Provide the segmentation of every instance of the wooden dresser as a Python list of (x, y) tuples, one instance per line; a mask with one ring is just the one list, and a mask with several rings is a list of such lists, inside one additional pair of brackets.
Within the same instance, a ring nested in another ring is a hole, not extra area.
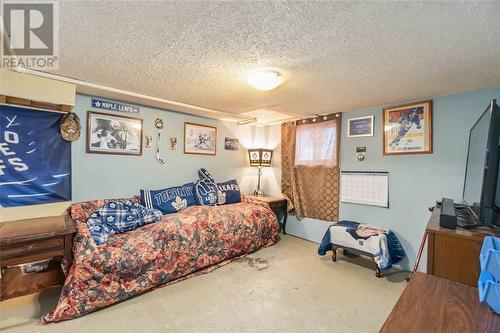
[(450, 229), (439, 227), (440, 208), (435, 207), (426, 228), (428, 235), (427, 273), (458, 282), (477, 287), (477, 283), (480, 272), (479, 255), (484, 237), (489, 236), (500, 236), (500, 233), (495, 232), (488, 228), (464, 229), (459, 228), (455, 229)]
[[(62, 216), (49, 217), (20, 220), (0, 223), (0, 264), (1, 268), (0, 287), (0, 300), (27, 294), (64, 283), (64, 275), (61, 268), (61, 260), (65, 257), (68, 269), (72, 263), (72, 245), (73, 237), (76, 231), (73, 221)], [(47, 267), (44, 271), (28, 273), (22, 271), (22, 265), (42, 261), (48, 261)]]

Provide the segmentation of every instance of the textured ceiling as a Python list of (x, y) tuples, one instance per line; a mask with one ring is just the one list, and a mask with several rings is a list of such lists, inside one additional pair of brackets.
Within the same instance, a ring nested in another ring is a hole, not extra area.
[[(320, 114), (352, 110), (357, 108), (500, 85), (500, 2), (387, 2), (381, 3), (297, 2), (60, 2), (60, 70), (55, 73), (83, 80), (177, 101), (225, 111), (240, 113), (261, 109), (293, 114)], [(281, 72), (286, 80), (283, 85), (268, 93), (255, 90), (245, 82), (245, 72), (259, 67), (272, 68)]]

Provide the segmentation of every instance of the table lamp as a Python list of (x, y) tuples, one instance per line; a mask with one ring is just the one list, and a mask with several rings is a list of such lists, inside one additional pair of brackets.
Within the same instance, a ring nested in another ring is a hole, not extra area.
[(258, 166), (258, 184), (257, 188), (254, 192), (254, 196), (263, 196), (264, 194), (263, 190), (260, 187), (260, 183), (262, 172), (261, 167), (267, 167), (271, 166), (273, 150), (267, 149), (258, 148), (256, 149), (248, 149), (250, 166)]

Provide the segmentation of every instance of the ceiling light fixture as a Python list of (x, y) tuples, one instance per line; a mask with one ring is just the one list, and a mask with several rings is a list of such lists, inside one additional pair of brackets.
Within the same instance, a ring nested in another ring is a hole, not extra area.
[(282, 84), (284, 80), (283, 80), (282, 76), (278, 72), (270, 70), (257, 70), (249, 73), (247, 79), (249, 83), (257, 89), (264, 91), (268, 91), (273, 89)]

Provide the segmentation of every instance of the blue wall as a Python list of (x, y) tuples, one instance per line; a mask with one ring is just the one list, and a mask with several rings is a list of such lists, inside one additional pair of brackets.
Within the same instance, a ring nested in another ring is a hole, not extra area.
[[(479, 117), (493, 98), (500, 100), (500, 87), (446, 96), (433, 97), (433, 154), (390, 156), (382, 156), (382, 107), (369, 108), (343, 114), (340, 158), (341, 170), (382, 171), (389, 171), (389, 185), (390, 208), (384, 208), (342, 203), (340, 207), (340, 219), (353, 220), (389, 228), (396, 232), (407, 252), (409, 261), (403, 264), (407, 268), (413, 264), (430, 213), (427, 208), (443, 197), (448, 197), (460, 202), (462, 195), (469, 129)], [(308, 219), (299, 222), (293, 215), (289, 220), (286, 232), (318, 243), (330, 222)], [(355, 138), (346, 138), (347, 119), (366, 115), (375, 115), (375, 129), (373, 137)], [(364, 161), (360, 162), (355, 159), (355, 146), (367, 146), (367, 153)], [(420, 269), (425, 271), (425, 259), (420, 265)]]
[[(224, 150), (224, 137), (240, 137), (243, 144), (251, 142), (251, 137), (255, 135), (254, 131), (251, 126), (238, 126), (234, 123), (230, 123), (168, 111), (141, 106), (139, 114), (93, 110), (112, 114), (138, 117), (143, 119), (144, 133), (153, 135), (153, 141), (152, 148), (143, 148), (143, 156), (128, 156), (101, 154), (86, 154), (86, 145), (87, 111), (91, 109), (91, 97), (84, 95), (77, 95), (74, 111), (81, 119), (82, 131), (80, 139), (72, 144), (73, 188), (73, 201), (80, 201), (94, 199), (128, 197), (138, 194), (141, 188), (156, 189), (181, 184), (198, 179), (197, 171), (200, 167), (204, 167), (212, 173), (217, 180), (221, 181), (236, 178), (244, 190), (252, 187), (256, 177), (253, 170), (249, 167), (246, 150), (242, 145), (238, 151)], [(189, 155), (183, 153), (184, 121), (217, 126), (218, 130), (216, 156)], [(156, 135), (154, 124), (156, 118), (164, 119), (165, 127), (162, 131), (162, 156), (166, 156), (166, 165), (162, 165), (155, 159), (156, 147)], [(169, 150), (169, 137), (177, 137), (178, 142), (176, 150)]]
[[(256, 186), (257, 180), (256, 169), (248, 166), (247, 148), (256, 147), (271, 147), (271, 141), (275, 145), (279, 140), (279, 136), (273, 137), (267, 133), (266, 128), (247, 125), (240, 126), (231, 122), (226, 122), (143, 106), (138, 114), (131, 114), (124, 112), (111, 112), (91, 108), (91, 96), (77, 94), (75, 106), (73, 110), (80, 118), (82, 127), (80, 139), (72, 143), (72, 202), (95, 199), (131, 197), (140, 194), (139, 189), (159, 189), (175, 185), (179, 185), (198, 179), (197, 170), (202, 167), (207, 168), (218, 181), (237, 179), (243, 193), (251, 193)], [(143, 119), (144, 134), (149, 134), (153, 136), (152, 148), (144, 148), (142, 156), (95, 154), (86, 154), (87, 111), (91, 110), (112, 114), (137, 117)], [(183, 153), (184, 122), (212, 125), (217, 127), (217, 156), (192, 155)], [(35, 217), (59, 215), (69, 206), (70, 202), (7, 208), (0, 208), (0, 222)], [(166, 125), (162, 132), (162, 158), (166, 159), (166, 165), (162, 165), (155, 159), (156, 147), (156, 130), (153, 123), (156, 118), (162, 118)], [(224, 137), (238, 138), (240, 142), (240, 150), (232, 151), (224, 149)], [(263, 180), (263, 185), (279, 188), (276, 178), (270, 177)], [(170, 150), (169, 137), (176, 137), (178, 141), (177, 150)], [(264, 174), (274, 175), (278, 173), (268, 167)]]

